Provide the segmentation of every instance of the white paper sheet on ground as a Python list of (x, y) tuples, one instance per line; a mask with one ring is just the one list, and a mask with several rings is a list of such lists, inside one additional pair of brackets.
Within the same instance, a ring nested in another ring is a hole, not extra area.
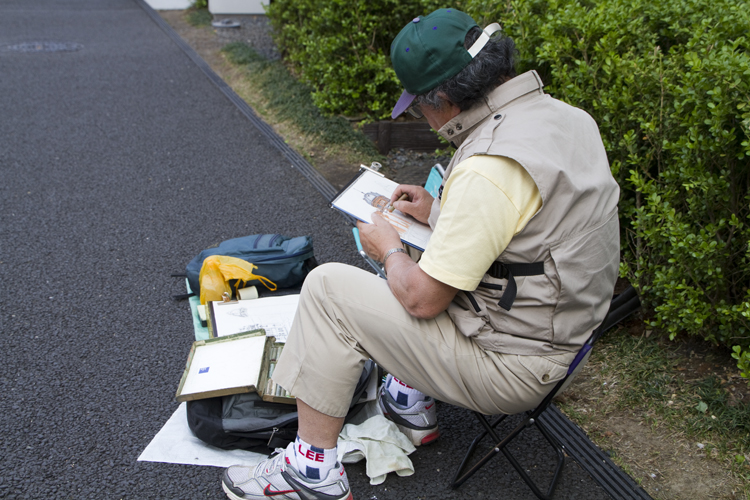
[(206, 444), (193, 435), (188, 426), (186, 414), (186, 403), (182, 403), (163, 427), (139, 457), (137, 461), (144, 461), (220, 467), (226, 467), (239, 464), (253, 466), (265, 459), (266, 455), (240, 450), (223, 450)]
[[(338, 441), (338, 459), (345, 463), (354, 463), (366, 458), (366, 472), (372, 485), (382, 484), (389, 472), (395, 472), (400, 476), (407, 476), (414, 473), (413, 464), (407, 456), (415, 450), (408, 438), (402, 434), (392, 422), (385, 419), (376, 399), (368, 403), (352, 422), (344, 427)], [(254, 466), (266, 459), (267, 455), (241, 450), (223, 450), (206, 444), (193, 435), (188, 426), (186, 414), (186, 403), (182, 403), (137, 459), (143, 461), (205, 466), (226, 467), (234, 465)]]
[(267, 336), (274, 336), (277, 343), (285, 343), (289, 333), (299, 302), (299, 293), (281, 296), (260, 298), (252, 300), (242, 300), (228, 303), (216, 302), (210, 304), (214, 311), (215, 329), (217, 336), (222, 336), (259, 329), (264, 329)]

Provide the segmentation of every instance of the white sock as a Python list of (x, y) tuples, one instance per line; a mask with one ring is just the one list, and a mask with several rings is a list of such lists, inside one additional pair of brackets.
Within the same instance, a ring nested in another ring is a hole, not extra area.
[(409, 386), (403, 382), (389, 374), (385, 382), (386, 388), (393, 399), (401, 406), (409, 408), (418, 402), (423, 400), (426, 398), (425, 394)]
[(294, 444), (294, 457), (296, 461), (296, 470), (307, 478), (313, 480), (318, 480), (326, 477), (328, 473), (337, 463), (337, 450), (335, 447), (331, 449), (324, 449), (313, 446), (303, 441), (298, 435)]

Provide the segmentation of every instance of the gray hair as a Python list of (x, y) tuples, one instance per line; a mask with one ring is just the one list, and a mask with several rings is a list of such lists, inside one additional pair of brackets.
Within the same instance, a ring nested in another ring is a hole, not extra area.
[[(517, 53), (513, 40), (506, 36), (501, 35), (490, 39), (483, 49), (477, 54), (467, 66), (456, 75), (424, 94), (418, 96), (415, 102), (421, 106), (426, 105), (439, 110), (444, 104), (446, 98), (462, 111), (469, 109), (502, 83), (516, 76), (515, 67), (515, 57)], [(464, 46), (468, 49), (483, 31), (478, 27), (474, 27), (466, 35)]]

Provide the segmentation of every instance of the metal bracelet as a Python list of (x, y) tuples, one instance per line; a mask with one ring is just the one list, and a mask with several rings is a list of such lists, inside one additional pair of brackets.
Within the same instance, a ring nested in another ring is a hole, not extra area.
[(393, 248), (387, 251), (384, 256), (383, 261), (383, 270), (384, 268), (385, 270), (387, 258), (394, 253), (403, 253), (408, 255), (408, 254), (404, 248), (400, 247), (396, 247), (398, 248)]

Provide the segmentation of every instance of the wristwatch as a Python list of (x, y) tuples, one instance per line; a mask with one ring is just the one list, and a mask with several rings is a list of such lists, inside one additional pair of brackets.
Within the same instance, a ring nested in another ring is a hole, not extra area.
[(407, 254), (407, 252), (401, 247), (397, 247), (389, 250), (385, 253), (383, 260), (383, 270), (384, 268), (385, 270), (387, 258), (394, 253), (402, 253)]

